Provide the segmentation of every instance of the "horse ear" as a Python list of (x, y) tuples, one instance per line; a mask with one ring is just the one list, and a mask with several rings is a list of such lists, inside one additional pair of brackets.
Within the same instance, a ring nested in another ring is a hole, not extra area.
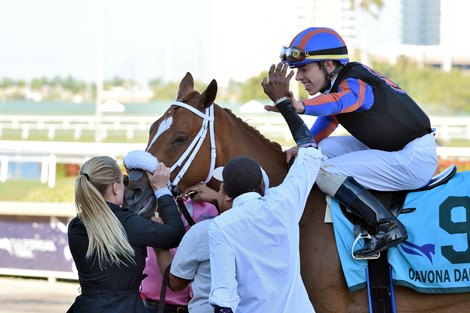
[(213, 79), (208, 86), (205, 91), (201, 94), (199, 103), (203, 102), (204, 106), (204, 109), (209, 107), (214, 103), (218, 89), (217, 81)]
[(180, 83), (179, 88), (177, 95), (177, 100), (181, 100), (185, 95), (189, 94), (189, 92), (193, 91), (194, 87), (194, 80), (192, 75), (190, 74), (192, 73), (187, 72), (183, 79), (182, 79)]

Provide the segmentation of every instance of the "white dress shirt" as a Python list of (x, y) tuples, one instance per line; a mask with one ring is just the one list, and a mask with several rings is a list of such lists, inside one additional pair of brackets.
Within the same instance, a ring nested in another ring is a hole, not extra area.
[(264, 197), (254, 192), (245, 193), (234, 199), (232, 208), (214, 219), (209, 226), (211, 281), (210, 303), (224, 307), (229, 307), (235, 312), (245, 313), (268, 312), (314, 312), (300, 274), (299, 233), (299, 224), (308, 196), (317, 176), (322, 155), (316, 148), (300, 148), (294, 163), (282, 184), (269, 190)]

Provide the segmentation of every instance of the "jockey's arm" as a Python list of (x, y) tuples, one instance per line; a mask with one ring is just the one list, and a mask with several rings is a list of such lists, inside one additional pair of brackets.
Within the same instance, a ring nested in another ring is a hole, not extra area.
[(288, 125), (292, 135), (298, 147), (307, 146), (316, 146), (314, 139), (310, 131), (298, 114), (295, 109), (292, 105), (290, 99), (286, 98), (285, 100), (277, 104), (276, 106), (279, 111), (282, 115), (286, 121)]

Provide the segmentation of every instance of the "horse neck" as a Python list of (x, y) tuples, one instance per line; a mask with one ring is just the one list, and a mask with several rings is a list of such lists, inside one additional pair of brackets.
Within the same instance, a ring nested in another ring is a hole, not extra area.
[(224, 164), (234, 157), (241, 155), (247, 155), (252, 157), (257, 160), (270, 177), (271, 185), (275, 186), (281, 183), (287, 173), (287, 165), (285, 161), (285, 156), (280, 145), (267, 139), (257, 130), (232, 113), (230, 110), (221, 108), (217, 106), (215, 111), (217, 150), (217, 166)]

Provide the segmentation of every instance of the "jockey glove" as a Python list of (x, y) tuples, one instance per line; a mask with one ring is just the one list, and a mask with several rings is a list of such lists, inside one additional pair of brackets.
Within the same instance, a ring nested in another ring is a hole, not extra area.
[(276, 106), (279, 111), (282, 115), (286, 121), (288, 125), (292, 135), (298, 147), (307, 147), (311, 146), (315, 147), (317, 146), (312, 135), (310, 131), (304, 122), (293, 107), (289, 99), (287, 99), (276, 105)]

